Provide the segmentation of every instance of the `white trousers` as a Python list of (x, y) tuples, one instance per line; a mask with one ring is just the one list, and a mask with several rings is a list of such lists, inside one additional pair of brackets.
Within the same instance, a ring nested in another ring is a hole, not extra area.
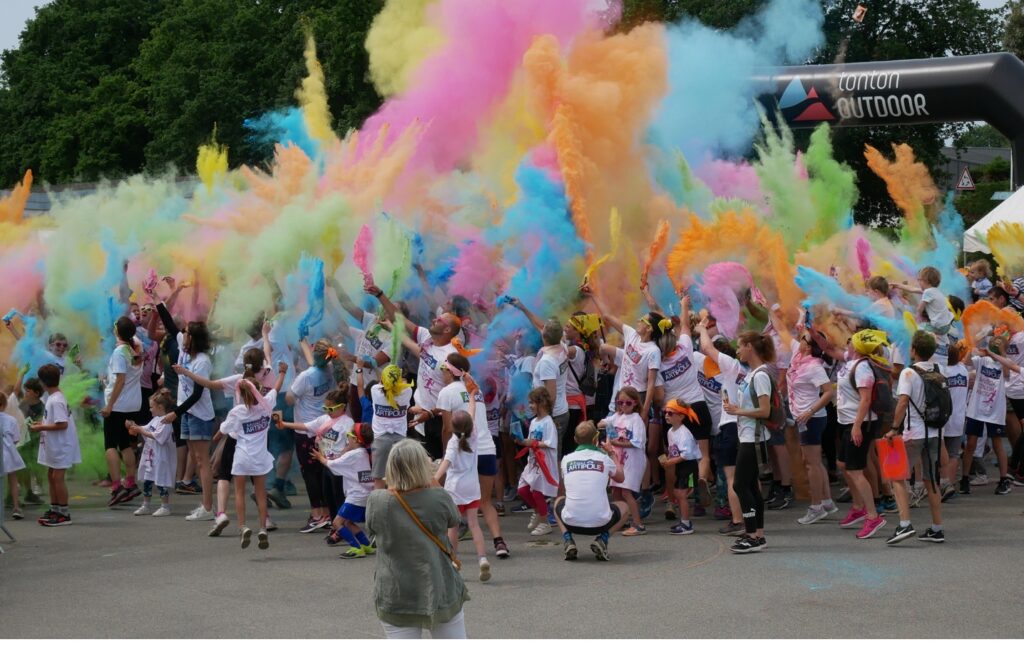
[[(428, 630), (432, 639), (467, 639), (463, 610), (454, 617), (448, 622), (439, 625), (432, 630)], [(401, 627), (381, 622), (386, 634), (386, 639), (422, 639), (424, 630), (419, 627)]]

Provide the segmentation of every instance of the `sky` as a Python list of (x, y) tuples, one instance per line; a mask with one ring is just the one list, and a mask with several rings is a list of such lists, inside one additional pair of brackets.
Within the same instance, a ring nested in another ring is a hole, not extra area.
[[(27, 20), (35, 15), (35, 7), (47, 5), (51, 0), (0, 0), (3, 18), (0, 22), (0, 51), (17, 47), (19, 36)], [(980, 4), (986, 8), (1000, 7), (1006, 4), (1006, 0), (980, 0)], [(870, 7), (870, 2), (865, 3)]]

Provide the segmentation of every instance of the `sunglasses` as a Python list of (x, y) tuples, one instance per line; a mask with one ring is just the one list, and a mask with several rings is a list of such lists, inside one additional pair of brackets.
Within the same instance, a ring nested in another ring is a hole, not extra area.
[(62, 342), (56, 342), (52, 345), (56, 348), (66, 348), (68, 347), (68, 343)]
[(636, 404), (636, 402), (631, 400), (616, 400), (616, 402), (615, 402), (617, 406), (632, 406)]
[(677, 416), (682, 416), (683, 414), (679, 412), (672, 410), (670, 410), (666, 409), (662, 411), (665, 416), (670, 416), (674, 415)]
[(342, 404), (332, 405), (334, 406), (328, 405), (323, 405), (322, 408), (323, 411), (329, 413), (333, 412), (339, 409), (344, 409), (347, 405), (343, 403)]

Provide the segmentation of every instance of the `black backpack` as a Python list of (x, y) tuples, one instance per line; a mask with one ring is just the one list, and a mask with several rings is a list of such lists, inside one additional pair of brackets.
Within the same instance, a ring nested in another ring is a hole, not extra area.
[[(760, 436), (760, 431), (762, 427), (772, 434), (778, 434), (783, 433), (786, 425), (786, 412), (784, 403), (772, 372), (765, 367), (759, 367), (746, 376), (751, 392), (753, 388), (753, 377), (758, 370), (763, 370), (764, 374), (768, 376), (771, 385), (769, 398), (770, 406), (769, 418), (758, 420), (756, 436)], [(751, 400), (757, 407), (757, 399), (750, 392)]]
[(911, 367), (921, 378), (924, 385), (924, 410), (919, 409), (910, 398), (910, 402), (924, 422), (926, 429), (936, 429), (941, 431), (948, 421), (952, 414), (952, 404), (946, 377), (936, 365), (932, 370), (926, 370), (917, 366)]
[[(861, 363), (866, 361), (874, 376), (874, 383), (871, 390), (870, 399), (870, 410), (884, 424), (892, 415), (894, 407), (891, 380), (891, 373), (878, 366), (865, 357), (855, 363), (848, 377), (851, 386), (855, 392), (859, 391), (855, 378), (857, 370)], [(884, 425), (883, 429), (888, 429)]]
[(594, 396), (597, 392), (598, 387), (597, 370), (592, 358), (581, 348), (577, 346), (577, 353), (584, 353), (585, 364), (582, 377), (573, 368), (571, 360), (567, 360), (568, 367), (574, 378), (582, 394), (586, 396)]

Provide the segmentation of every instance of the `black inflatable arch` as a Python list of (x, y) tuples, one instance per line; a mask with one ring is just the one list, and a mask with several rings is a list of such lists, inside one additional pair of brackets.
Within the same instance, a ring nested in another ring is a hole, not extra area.
[(767, 87), (771, 93), (759, 98), (771, 110), (778, 108), (784, 120), (793, 128), (812, 127), (824, 122), (837, 126), (907, 125), (945, 122), (986, 121), (1009, 139), (1011, 144), (1011, 179), (1014, 191), (1024, 183), (1024, 63), (1011, 53), (995, 53), (979, 55), (927, 59), (777, 68), (754, 78), (759, 87)]

